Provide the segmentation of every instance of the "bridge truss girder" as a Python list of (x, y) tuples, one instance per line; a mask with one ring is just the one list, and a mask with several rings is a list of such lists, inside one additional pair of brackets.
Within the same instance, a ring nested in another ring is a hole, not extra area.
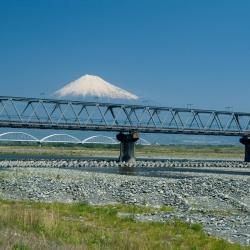
[(48, 99), (26, 98), (10, 97), (0, 97), (0, 127), (32, 128), (51, 129), (84, 130), (107, 131), (129, 132), (154, 133), (188, 134), (205, 135), (243, 136), (250, 136), (250, 113), (223, 111), (195, 109), (166, 107), (160, 107), (120, 104), (71, 101)]

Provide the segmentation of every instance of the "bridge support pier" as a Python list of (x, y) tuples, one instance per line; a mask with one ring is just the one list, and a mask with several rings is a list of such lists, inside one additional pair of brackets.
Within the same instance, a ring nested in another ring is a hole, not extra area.
[(245, 145), (245, 162), (250, 162), (250, 139), (247, 137), (243, 137), (240, 139), (240, 143), (244, 145)]
[(119, 161), (124, 162), (135, 162), (136, 159), (135, 158), (134, 153), (135, 143), (139, 138), (139, 134), (136, 132), (127, 134), (122, 133), (118, 133), (116, 137), (119, 142), (120, 140), (120, 154)]

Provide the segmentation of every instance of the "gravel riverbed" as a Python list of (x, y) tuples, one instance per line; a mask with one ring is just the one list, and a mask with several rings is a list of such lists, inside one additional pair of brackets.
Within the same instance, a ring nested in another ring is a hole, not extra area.
[[(156, 207), (165, 205), (175, 208), (174, 212), (136, 215), (134, 219), (148, 221), (168, 221), (176, 218), (195, 223), (201, 223), (207, 233), (222, 238), (245, 245), (250, 245), (250, 175), (250, 164), (238, 161), (179, 161), (175, 160), (163, 161), (139, 161), (134, 164), (119, 163), (114, 161), (56, 160), (45, 160), (33, 161), (17, 160), (13, 161), (0, 161), (0, 199), (29, 200), (51, 202), (55, 201), (62, 202), (83, 202), (93, 204), (100, 204), (121, 203), (152, 206)], [(221, 169), (233, 171), (244, 171), (243, 175), (237, 174), (202, 172), (184, 172), (180, 169)], [(161, 169), (160, 175), (142, 175), (147, 172), (147, 169), (155, 168), (152, 174)], [(180, 168), (177, 173), (168, 169)], [(95, 172), (95, 169), (102, 169), (106, 171)], [(127, 174), (131, 169), (132, 175)], [(119, 169), (116, 173), (113, 169)], [(134, 168), (138, 171), (133, 172)]]

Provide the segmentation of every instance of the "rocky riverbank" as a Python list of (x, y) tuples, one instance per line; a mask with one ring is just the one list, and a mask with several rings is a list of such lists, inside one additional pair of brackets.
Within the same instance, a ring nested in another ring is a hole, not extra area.
[(32, 167), (55, 168), (86, 168), (95, 167), (93, 168), (102, 167), (120, 167), (143, 168), (148, 168), (171, 167), (173, 168), (178, 167), (186, 167), (217, 168), (241, 168), (250, 169), (250, 162), (236, 161), (212, 160), (185, 160), (187, 159), (179, 160), (174, 159), (170, 160), (139, 160), (134, 163), (119, 162), (112, 160), (61, 160), (63, 159), (56, 160), (50, 159), (34, 160), (30, 160), (0, 160), (0, 168), (13, 167)]
[(0, 199), (19, 199), (50, 202), (54, 201), (63, 202), (81, 202), (95, 204), (122, 203), (151, 206), (170, 206), (174, 208), (175, 212), (139, 215), (134, 218), (141, 220), (167, 221), (177, 218), (196, 223), (201, 223), (207, 233), (246, 245), (250, 245), (250, 176), (230, 175), (192, 174), (173, 173), (169, 176), (159, 177), (148, 177), (136, 175), (132, 176), (116, 174), (89, 172), (87, 168), (101, 167), (108, 169), (112, 167), (128, 168), (139, 167), (152, 167), (157, 169), (161, 167), (176, 167), (225, 168), (230, 169), (234, 167), (248, 169), (250, 165), (242, 162), (213, 162), (191, 161), (138, 162), (136, 165), (106, 161), (39, 161), (0, 161)]

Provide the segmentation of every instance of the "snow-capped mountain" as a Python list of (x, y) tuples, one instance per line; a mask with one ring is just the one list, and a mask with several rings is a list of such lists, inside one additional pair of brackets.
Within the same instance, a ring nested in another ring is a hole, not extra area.
[(139, 99), (139, 97), (125, 90), (111, 84), (107, 82), (101, 78), (97, 76), (91, 75), (84, 75), (78, 79), (68, 84), (67, 84), (63, 87), (55, 92), (56, 97), (88, 97), (86, 96), (100, 98), (116, 99), (120, 99), (135, 100)]

